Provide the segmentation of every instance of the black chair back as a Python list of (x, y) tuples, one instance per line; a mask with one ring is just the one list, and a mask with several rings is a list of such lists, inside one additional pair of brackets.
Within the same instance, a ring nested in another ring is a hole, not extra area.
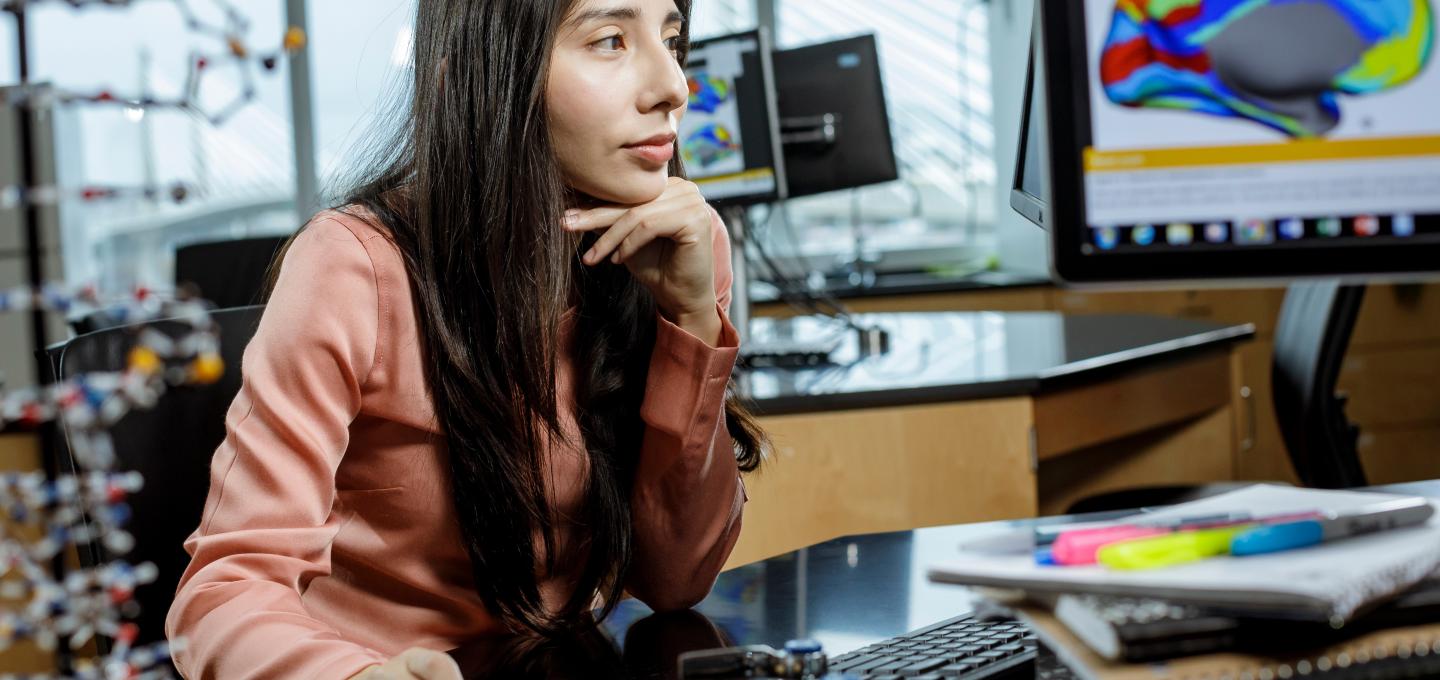
[[(130, 563), (153, 562), (159, 570), (156, 582), (138, 589), (135, 597), (142, 610), (137, 621), (140, 644), (164, 639), (164, 620), (180, 578), (189, 562), (182, 541), (198, 527), (207, 493), (211, 458), (225, 435), (225, 414), (240, 388), (242, 352), (256, 330), (263, 306), (212, 311), (212, 318), (219, 328), (221, 353), (226, 369), (223, 378), (212, 385), (171, 387), (152, 409), (131, 411), (110, 429), (119, 471), (138, 470), (144, 477), (144, 489), (127, 499), (133, 513), (127, 528), (135, 539), (135, 548), (125, 557)], [(135, 326), (106, 329), (77, 337), (48, 351), (59, 378), (63, 381), (84, 373), (122, 370), (136, 341)], [(108, 557), (98, 544), (80, 548), (82, 566), (94, 566)], [(148, 326), (178, 337), (189, 327), (178, 321), (159, 321)], [(63, 472), (76, 472), (76, 464), (67, 447), (60, 445), (59, 464)]]
[(253, 238), (194, 244), (178, 248), (175, 255), (175, 284), (180, 285), (192, 285), (198, 288), (198, 294), (219, 308), (233, 308), (262, 303), (260, 295), (272, 262), (289, 236)]
[(1320, 488), (1347, 488), (1367, 485), (1357, 450), (1358, 429), (1347, 420), (1344, 413), (1345, 397), (1336, 394), (1336, 382), (1364, 295), (1364, 286), (1348, 286), (1330, 282), (1294, 284), (1287, 291), (1277, 323), (1272, 370), (1274, 406), (1281, 433), (1295, 471), (1304, 486)]

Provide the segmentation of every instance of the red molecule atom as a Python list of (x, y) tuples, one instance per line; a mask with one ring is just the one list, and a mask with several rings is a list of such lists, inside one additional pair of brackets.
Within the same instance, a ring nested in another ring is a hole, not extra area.
[(41, 420), (41, 410), (39, 405), (35, 403), (31, 403), (24, 406), (21, 411), (20, 422), (27, 427), (32, 427), (40, 424)]
[(115, 604), (121, 604), (131, 599), (133, 592), (129, 589), (118, 587), (112, 587), (109, 592), (111, 601)]

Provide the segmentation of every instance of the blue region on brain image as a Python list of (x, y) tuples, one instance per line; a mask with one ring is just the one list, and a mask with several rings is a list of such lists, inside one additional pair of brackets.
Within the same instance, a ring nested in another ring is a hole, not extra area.
[(704, 168), (731, 157), (739, 152), (740, 148), (733, 135), (726, 127), (717, 123), (709, 123), (700, 127), (686, 137), (681, 148), (686, 162), (698, 163)]
[(1117, 0), (1100, 59), (1100, 79), (1107, 99), (1124, 106), (1183, 110), (1223, 117), (1251, 120), (1295, 138), (1319, 137), (1340, 125), (1339, 94), (1360, 95), (1391, 89), (1413, 80), (1425, 70), (1433, 51), (1435, 29), (1431, 0)]
[(722, 104), (730, 99), (733, 89), (731, 83), (723, 79), (701, 72), (687, 78), (689, 91), (688, 106), (690, 110), (713, 114)]

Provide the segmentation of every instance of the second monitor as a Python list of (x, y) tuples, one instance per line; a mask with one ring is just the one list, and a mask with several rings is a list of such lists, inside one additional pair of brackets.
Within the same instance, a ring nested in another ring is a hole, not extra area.
[(869, 185), (899, 179), (875, 37), (869, 34), (834, 41), (779, 51), (774, 54), (776, 87), (790, 198)]

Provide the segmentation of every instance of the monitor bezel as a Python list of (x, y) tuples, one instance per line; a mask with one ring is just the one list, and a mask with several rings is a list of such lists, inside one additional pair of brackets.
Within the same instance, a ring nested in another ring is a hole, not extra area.
[[(766, 97), (767, 115), (775, 185), (774, 190), (769, 192), (737, 195), (720, 198), (706, 197), (706, 201), (713, 206), (751, 205), (786, 200), (788, 180), (785, 171), (783, 149), (780, 134), (777, 94), (772, 59), (774, 47), (766, 27), (761, 26), (756, 28), (692, 41), (687, 51), (693, 53), (697, 47), (712, 43), (751, 37), (755, 39), (760, 56), (761, 70)], [(687, 53), (687, 61), (682, 70), (689, 69)], [(685, 174), (689, 180), (688, 167)], [(677, 154), (679, 142), (677, 138)]]
[(1050, 203), (1048, 215), (1052, 275), (1067, 285), (1137, 284), (1142, 283), (1167, 284), (1205, 282), (1231, 286), (1239, 281), (1276, 282), (1312, 278), (1341, 278), (1352, 281), (1375, 280), (1434, 280), (1440, 248), (1417, 247), (1414, 243), (1372, 244), (1351, 248), (1260, 249), (1217, 252), (1171, 252), (1084, 254), (1081, 249), (1087, 233), (1082, 149), (1090, 144), (1091, 130), (1089, 91), (1090, 65), (1085, 29), (1085, 2), (1078, 0), (1067, 2), (1037, 2), (1043, 45), (1050, 159), (1046, 165)]
[[(1043, 197), (1032, 195), (1023, 189), (1022, 169), (1034, 173), (1047, 173), (1044, 146), (1046, 140), (1041, 139), (1041, 162), (1038, 167), (1030, 168), (1027, 163), (1028, 142), (1034, 99), (1037, 93), (1035, 72), (1037, 65), (1043, 67), (1043, 47), (1039, 32), (1039, 15), (1034, 20), (1029, 49), (1027, 53), (1027, 64), (1020, 116), (1020, 123), (1009, 204), (1012, 209), (1042, 229), (1049, 229), (1046, 222), (1047, 206)], [(1046, 101), (1045, 92), (1039, 93), (1040, 105), (1044, 106)], [(1043, 178), (1042, 187), (1047, 178)]]

